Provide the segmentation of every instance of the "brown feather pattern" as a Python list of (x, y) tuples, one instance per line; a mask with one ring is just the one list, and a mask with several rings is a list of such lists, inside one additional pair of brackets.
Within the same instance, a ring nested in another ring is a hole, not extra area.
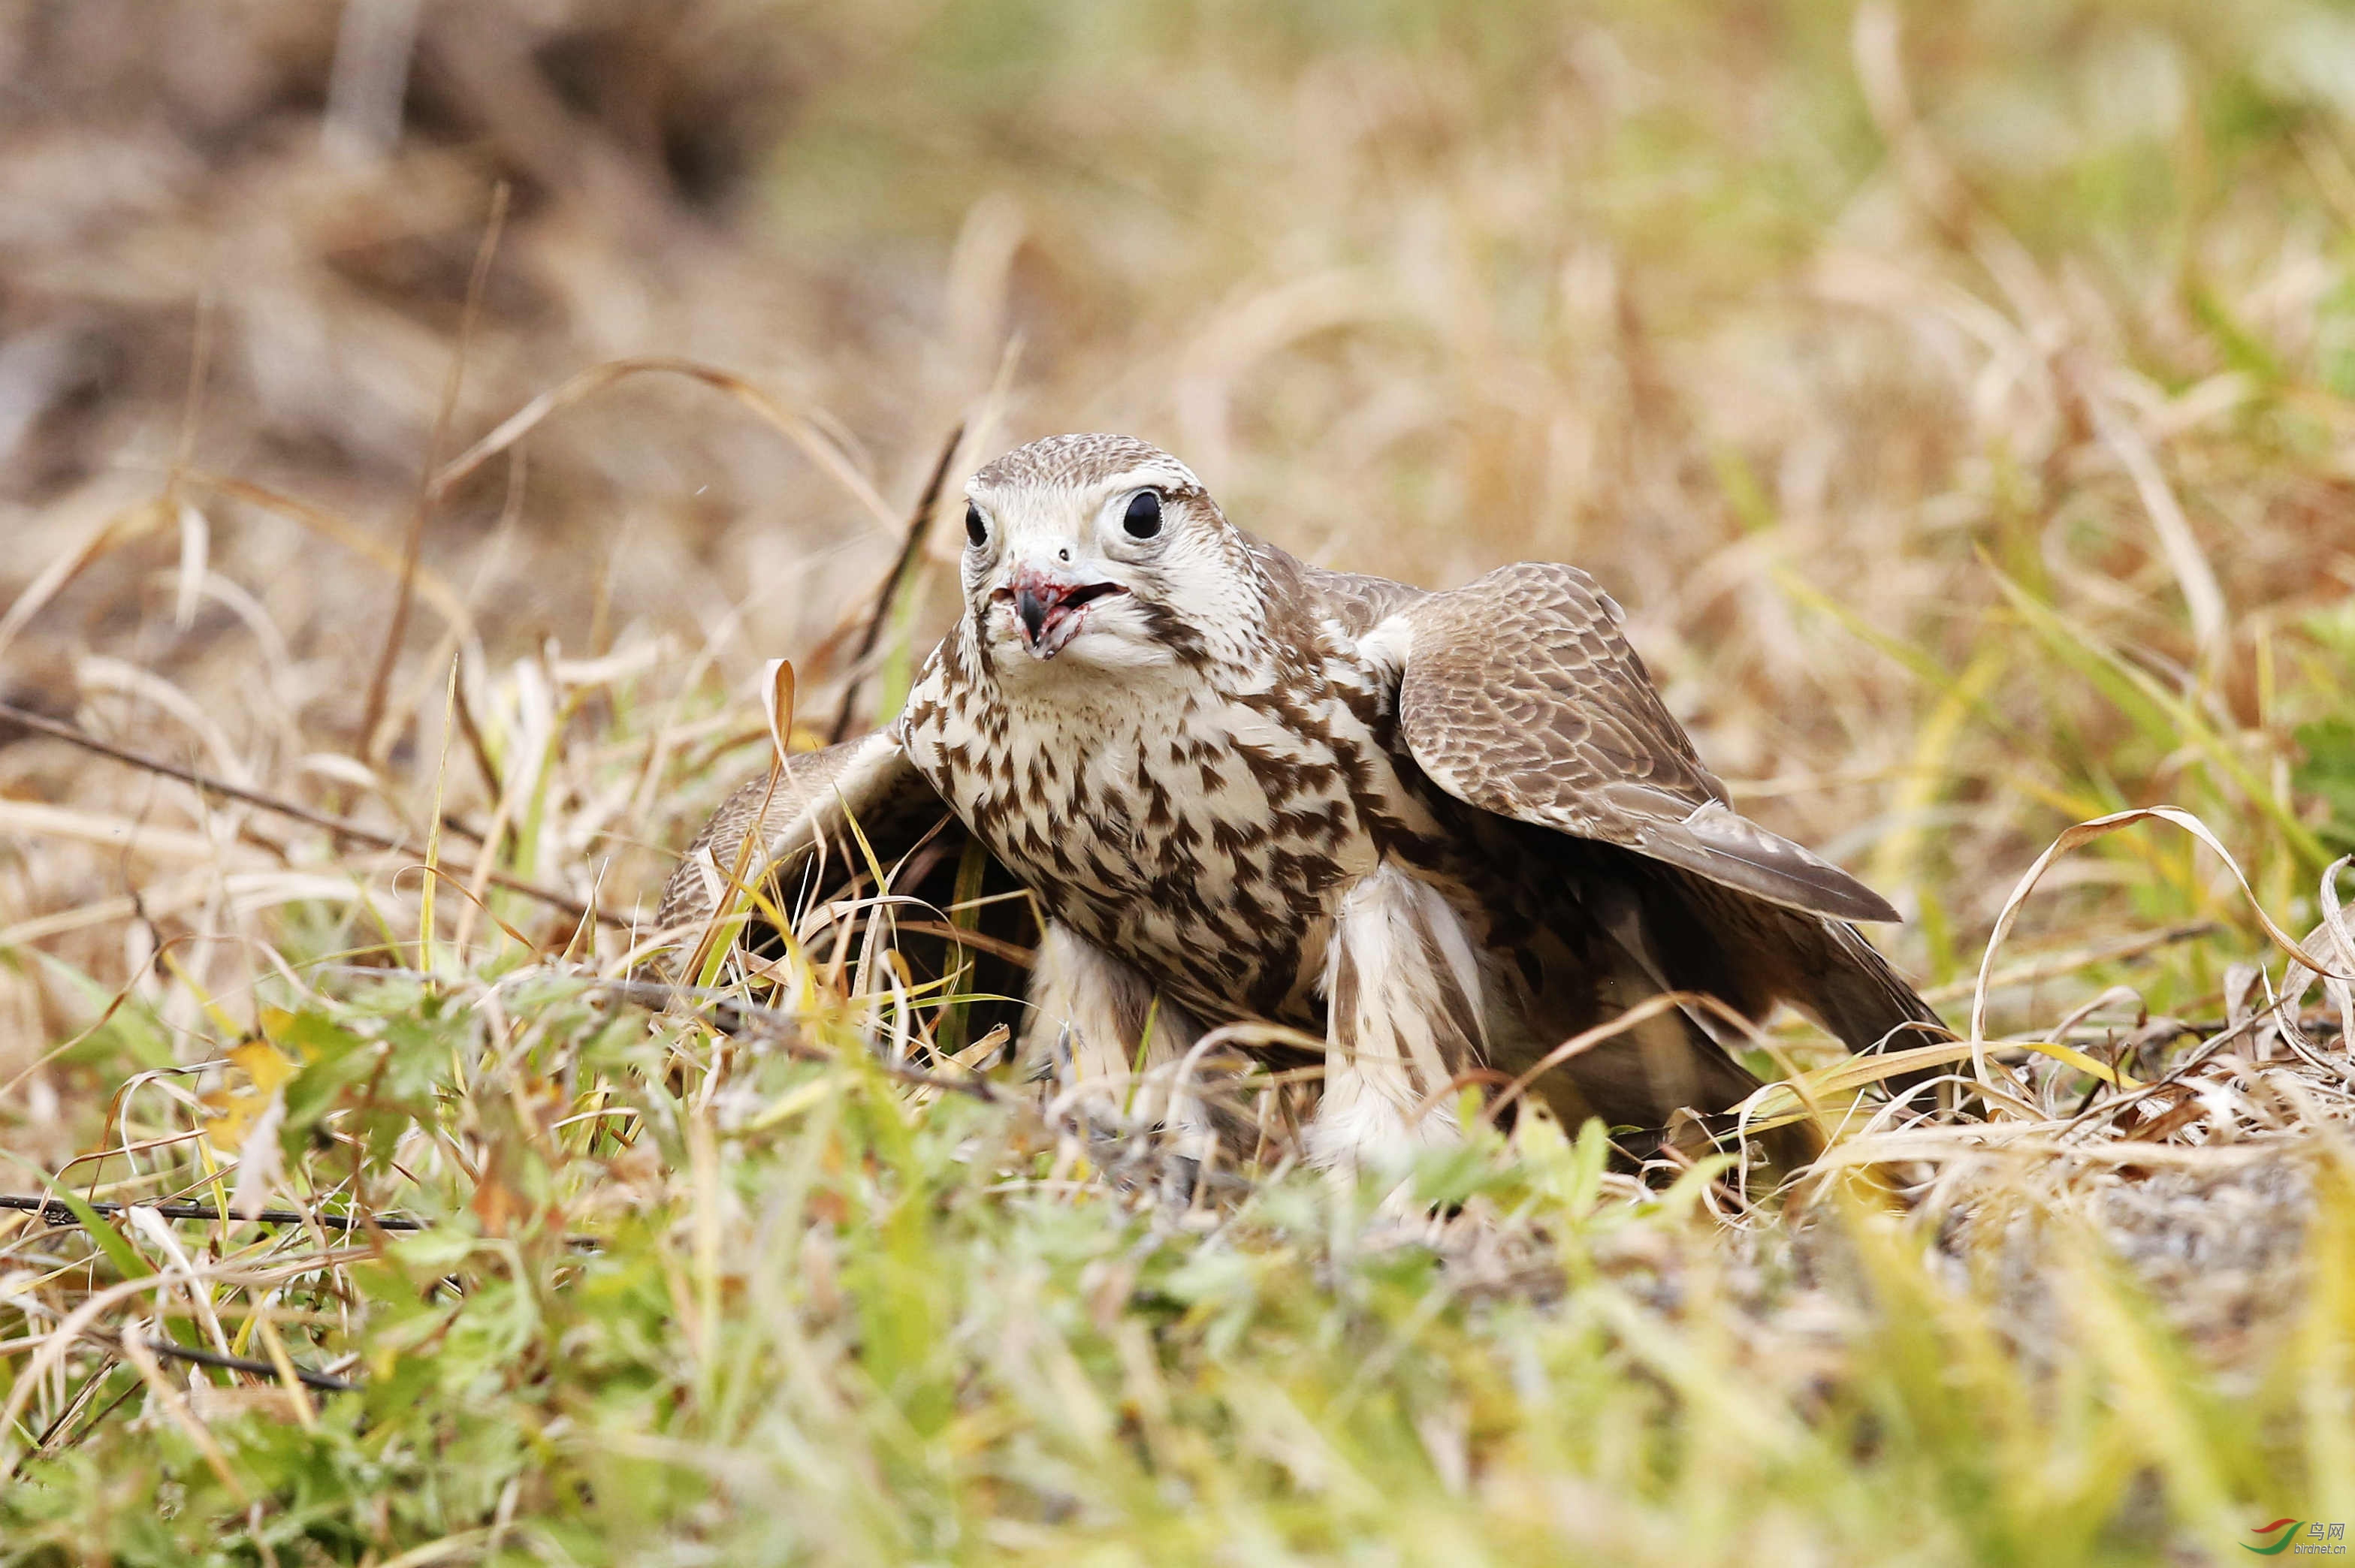
[[(1888, 905), (1835, 866), (1740, 817), (1657, 694), (1607, 594), (1574, 567), (1524, 563), (1444, 593), (1306, 565), (1233, 528), (1181, 464), (1129, 437), (1085, 436), (1032, 443), (985, 468), (969, 491), (998, 518), (1080, 516), (1146, 471), (1190, 552), (1192, 579), (1133, 571), (1122, 597), (1138, 666), (1065, 664), (1050, 683), (990, 631), (992, 559), (968, 555), (968, 613), (927, 662), (883, 747), (812, 768), (794, 807), (808, 821), (770, 849), (786, 864), (825, 823), (822, 789), (853, 779), (894, 816), (928, 789), (1036, 898), (1054, 924), (1205, 1026), (1255, 1017), (1321, 1033), (1351, 1009), (1327, 1006), (1327, 956), (1352, 891), (1395, 871), (1433, 893), (1367, 904), (1422, 912), (1396, 950), (1431, 973), (1448, 941), (1469, 951), (1432, 1009), (1452, 1052), (1517, 1072), (1563, 1040), (1667, 989), (1705, 991), (1754, 1019), (1783, 1001), (1801, 1006), (1859, 1050), (1937, 1017), (1846, 922), (1894, 916)], [(1721, 1110), (1755, 1085), (1699, 1018), (1668, 1012), (1555, 1074), (1540, 1087), (1561, 1112), (1658, 1128), (1678, 1106)], [(701, 841), (718, 859), (747, 818), (740, 797)], [(1079, 526), (1057, 522), (1064, 562), (1087, 550)], [(1455, 1015), (1477, 994), (1477, 1028)]]
[(1895, 920), (1896, 910), (1846, 873), (1734, 813), (1721, 782), (1704, 767), (1624, 636), (1620, 609), (1585, 573), (1562, 564), (1520, 563), (1497, 569), (1465, 588), (1419, 599), (1405, 614), (1413, 636), (1401, 683), (1401, 720), (1408, 746), (1426, 773), (1450, 793), (1484, 810), (1635, 850), (1791, 907), (1852, 920)]

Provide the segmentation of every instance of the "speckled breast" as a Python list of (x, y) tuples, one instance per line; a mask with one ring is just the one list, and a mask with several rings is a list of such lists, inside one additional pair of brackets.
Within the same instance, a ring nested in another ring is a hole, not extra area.
[(1316, 987), (1335, 909), (1349, 884), (1374, 868), (1389, 838), (1412, 832), (1400, 810), (1398, 782), (1359, 715), (1326, 680), (1305, 691), (1268, 683), (1238, 693), (1206, 683), (1124, 686), (1114, 701), (1019, 705), (937, 662), (913, 692), (901, 734), (915, 764), (964, 821), (1039, 896), (1050, 914), (1090, 941), (1135, 965), (1168, 996), (1209, 1023), (1252, 1014), (1309, 1028), (1316, 1023)]

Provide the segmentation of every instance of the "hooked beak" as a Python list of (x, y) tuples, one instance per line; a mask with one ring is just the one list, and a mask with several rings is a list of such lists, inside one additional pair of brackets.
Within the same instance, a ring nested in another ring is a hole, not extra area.
[(1082, 581), (1056, 572), (1023, 567), (993, 597), (1010, 602), (1023, 629), (1026, 650), (1038, 661), (1050, 660), (1082, 630), (1086, 606), (1100, 599), (1129, 591), (1121, 584), (1110, 581)]

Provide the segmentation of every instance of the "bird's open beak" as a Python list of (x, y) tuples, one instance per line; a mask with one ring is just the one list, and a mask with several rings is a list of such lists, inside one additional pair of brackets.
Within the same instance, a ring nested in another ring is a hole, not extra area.
[(1117, 582), (1080, 578), (1060, 571), (1022, 567), (993, 596), (1010, 603), (1023, 630), (1026, 649), (1035, 659), (1050, 660), (1082, 630), (1086, 607), (1103, 598), (1128, 591)]

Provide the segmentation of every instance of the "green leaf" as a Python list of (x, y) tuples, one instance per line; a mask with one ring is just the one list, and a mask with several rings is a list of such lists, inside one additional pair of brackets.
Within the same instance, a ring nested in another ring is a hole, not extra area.
[(335, 1107), (344, 1089), (371, 1075), (378, 1055), (367, 1041), (317, 1012), (298, 1013), (280, 1031), (281, 1043), (296, 1047), (304, 1063), (283, 1086), (285, 1113), (281, 1130), (281, 1144), (290, 1160), (298, 1156), (320, 1120)]

